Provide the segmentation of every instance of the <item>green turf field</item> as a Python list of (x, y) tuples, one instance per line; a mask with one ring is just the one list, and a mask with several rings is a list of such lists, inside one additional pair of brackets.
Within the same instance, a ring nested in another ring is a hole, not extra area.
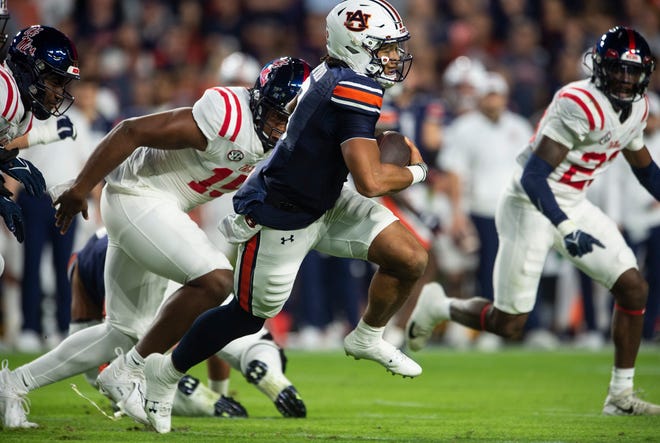
[[(30, 420), (40, 424), (40, 429), (0, 430), (0, 442), (27, 441), (111, 441), (134, 442), (162, 441), (201, 442), (294, 442), (307, 441), (356, 442), (518, 441), (541, 442), (660, 442), (660, 417), (604, 417), (600, 413), (611, 371), (611, 350), (589, 353), (568, 350), (553, 352), (535, 352), (512, 348), (493, 354), (430, 349), (414, 355), (425, 370), (417, 379), (404, 379), (392, 376), (375, 363), (350, 359), (339, 352), (323, 353), (288, 352), (289, 362), (288, 374), (306, 402), (309, 417), (305, 419), (283, 419), (266, 397), (236, 375), (230, 388), (235, 396), (248, 410), (250, 417), (246, 419), (173, 418), (173, 431), (165, 436), (148, 431), (126, 418), (112, 422), (74, 393), (70, 386), (73, 382), (86, 394), (110, 410), (108, 403), (79, 376), (32, 392)], [(643, 389), (646, 399), (660, 404), (660, 347), (642, 348), (638, 361), (635, 387)], [(30, 355), (7, 355), (11, 368), (30, 360)], [(201, 376), (205, 368), (199, 366), (193, 369), (193, 375)]]

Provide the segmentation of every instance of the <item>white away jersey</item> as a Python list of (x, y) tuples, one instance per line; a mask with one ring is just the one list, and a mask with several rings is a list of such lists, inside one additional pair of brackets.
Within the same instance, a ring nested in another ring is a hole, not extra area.
[(569, 148), (566, 158), (557, 166), (548, 179), (550, 186), (559, 202), (566, 201), (575, 201), (584, 197), (586, 189), (596, 177), (604, 172), (623, 149), (638, 150), (644, 146), (643, 133), (648, 115), (649, 104), (646, 97), (633, 103), (630, 115), (622, 124), (607, 97), (588, 79), (567, 84), (556, 93), (541, 120), (531, 144), (518, 157), (519, 164), (523, 166), (544, 135)]
[(32, 125), (32, 113), (26, 111), (22, 102), (17, 84), (10, 70), (6, 64), (0, 65), (0, 146), (6, 146), (11, 140), (28, 132)]
[(192, 148), (179, 150), (164, 150), (147, 147), (140, 147), (107, 177), (108, 184), (114, 188), (132, 194), (138, 194), (146, 192), (164, 192), (174, 197), (182, 210), (188, 211), (194, 207), (207, 202), (226, 193), (233, 192), (243, 183), (258, 161), (264, 157), (263, 147), (254, 129), (249, 103), (249, 94), (247, 89), (242, 87), (215, 87), (207, 90), (193, 106), (193, 116), (198, 126), (209, 142), (205, 151), (200, 151)]

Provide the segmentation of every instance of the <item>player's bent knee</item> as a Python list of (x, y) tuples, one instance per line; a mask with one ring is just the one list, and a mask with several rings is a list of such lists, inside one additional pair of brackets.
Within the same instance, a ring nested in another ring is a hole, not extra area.
[(648, 284), (640, 272), (635, 269), (630, 269), (622, 274), (612, 288), (612, 292), (618, 304), (625, 309), (641, 309), (646, 305), (648, 290)]
[(417, 280), (422, 277), (428, 264), (428, 253), (417, 241), (411, 238), (410, 241), (405, 241), (405, 236), (392, 247), (383, 249), (375, 248), (370, 251), (369, 260), (379, 265), (382, 271), (386, 272), (403, 280)]
[(208, 295), (218, 300), (218, 304), (222, 303), (233, 291), (233, 274), (230, 270), (220, 269), (216, 269), (189, 283), (194, 286), (200, 286), (205, 288)]
[(424, 274), (428, 264), (428, 254), (426, 250), (420, 246), (413, 249), (410, 259), (407, 264), (409, 268), (409, 275), (415, 279), (419, 279)]

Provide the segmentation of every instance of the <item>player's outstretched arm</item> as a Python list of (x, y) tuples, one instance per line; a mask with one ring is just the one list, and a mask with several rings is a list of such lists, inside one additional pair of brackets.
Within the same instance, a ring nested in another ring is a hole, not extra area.
[(192, 114), (192, 108), (179, 108), (172, 110), (124, 120), (102, 139), (83, 167), (71, 186), (54, 201), (53, 205), (57, 207), (55, 224), (63, 234), (67, 231), (74, 217), (80, 212), (87, 219), (87, 207), (86, 198), (95, 186), (107, 175), (131, 155), (138, 147), (143, 146), (170, 150), (190, 148), (206, 150), (207, 140), (197, 125)]

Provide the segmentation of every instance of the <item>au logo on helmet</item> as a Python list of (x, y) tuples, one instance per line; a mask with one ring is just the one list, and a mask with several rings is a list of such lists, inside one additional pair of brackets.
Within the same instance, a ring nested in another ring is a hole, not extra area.
[(354, 12), (348, 11), (346, 13), (346, 20), (344, 24), (346, 28), (352, 31), (360, 32), (363, 31), (369, 27), (368, 22), (371, 15), (363, 13), (362, 10), (358, 10)]

